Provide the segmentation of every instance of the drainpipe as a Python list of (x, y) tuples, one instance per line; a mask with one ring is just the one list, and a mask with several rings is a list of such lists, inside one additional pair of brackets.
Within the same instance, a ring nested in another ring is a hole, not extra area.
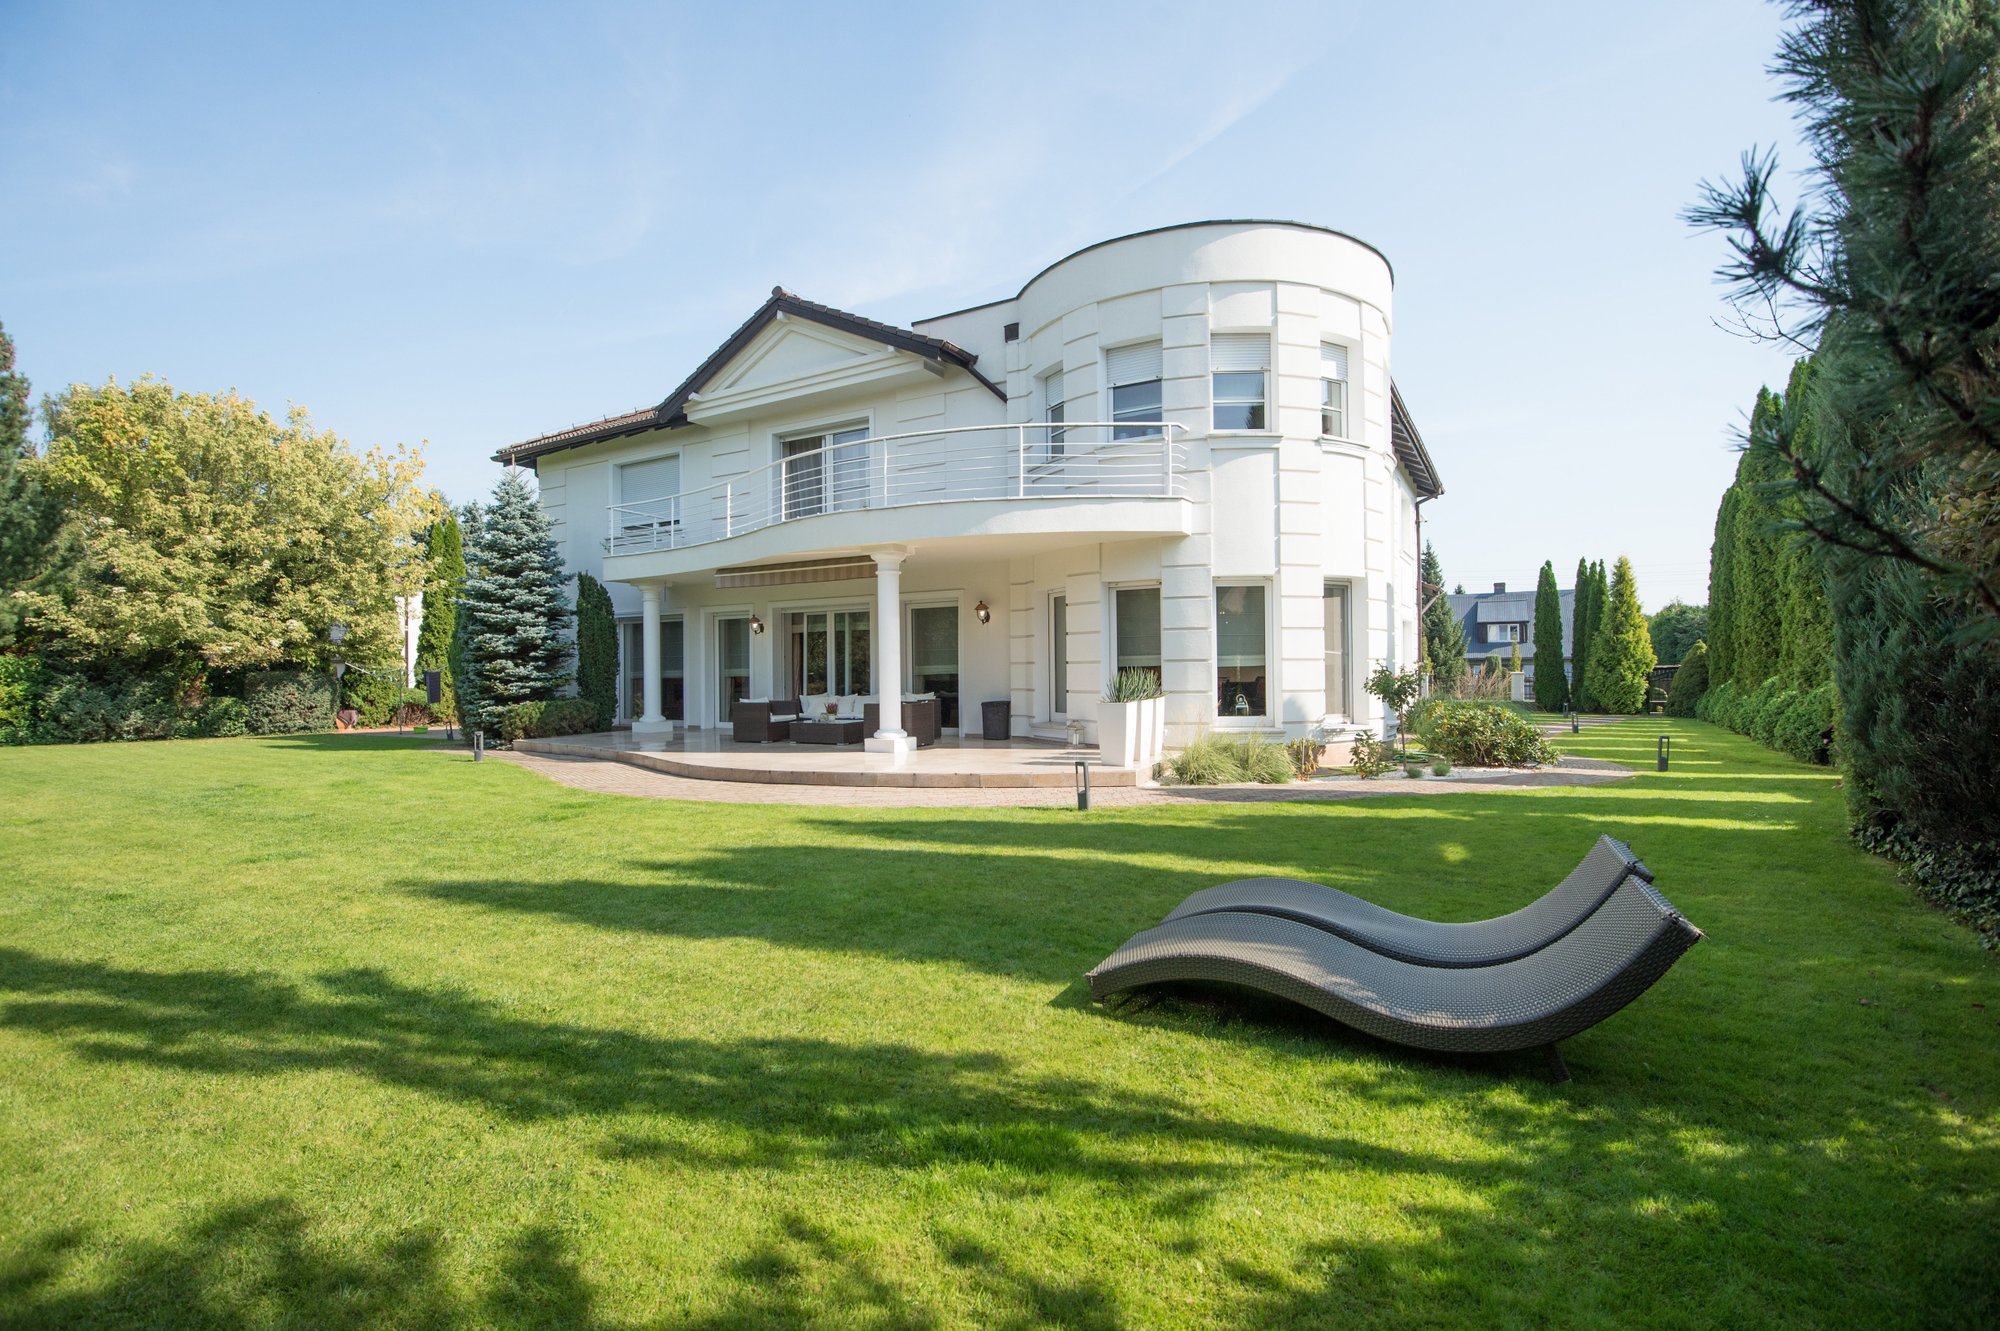
[[(1428, 608), (1426, 600), (1423, 566), (1423, 519), (1422, 506), (1430, 500), (1431, 496), (1421, 496), (1414, 499), (1415, 530), (1417, 561), (1415, 605), (1419, 611), (1416, 623), (1416, 646), (1420, 669), (1424, 658), (1425, 642), (1425, 618)], [(1423, 681), (1424, 696), (1429, 696), (1430, 679), (1426, 676)]]

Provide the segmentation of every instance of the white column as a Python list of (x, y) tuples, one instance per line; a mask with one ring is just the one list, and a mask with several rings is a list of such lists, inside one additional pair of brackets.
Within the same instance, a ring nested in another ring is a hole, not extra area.
[(640, 590), (642, 613), (642, 674), (643, 714), (634, 721), (633, 732), (637, 736), (672, 734), (672, 724), (662, 717), (661, 671), (662, 667), (661, 590), (655, 586), (642, 586)]
[(875, 735), (864, 739), (866, 751), (891, 753), (901, 762), (915, 747), (899, 723), (903, 672), (900, 605), (900, 570), (906, 554), (874, 554), (876, 568), (877, 602), (874, 642), (874, 682), (879, 711), (879, 727)]

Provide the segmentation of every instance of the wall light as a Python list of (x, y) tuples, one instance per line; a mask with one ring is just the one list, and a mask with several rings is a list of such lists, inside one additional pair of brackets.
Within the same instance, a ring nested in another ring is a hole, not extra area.
[(974, 608), (974, 613), (982, 625), (989, 624), (991, 620), (991, 609), (982, 599)]
[(760, 617), (754, 614), (749, 617), (749, 627), (753, 635), (761, 635), (764, 631), (765, 627), (764, 623)]

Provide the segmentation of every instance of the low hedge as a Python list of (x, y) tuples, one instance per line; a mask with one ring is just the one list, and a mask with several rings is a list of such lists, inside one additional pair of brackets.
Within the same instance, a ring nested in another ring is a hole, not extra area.
[(520, 703), (496, 709), (494, 718), (500, 740), (508, 744), (522, 738), (543, 738), (594, 732), (603, 728), (598, 707), (594, 701), (582, 698), (560, 698), (551, 700)]
[(1524, 767), (1556, 762), (1556, 753), (1536, 727), (1511, 708), (1480, 700), (1441, 700), (1423, 710), (1417, 735), (1427, 750), (1462, 766), (1493, 766)]

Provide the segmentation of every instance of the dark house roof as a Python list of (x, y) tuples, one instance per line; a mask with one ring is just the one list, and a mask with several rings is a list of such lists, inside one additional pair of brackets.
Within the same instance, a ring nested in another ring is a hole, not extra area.
[[(1504, 658), (1510, 655), (1514, 643), (1489, 640), (1483, 629), (1490, 624), (1516, 623), (1522, 625), (1519, 645), (1523, 661), (1530, 673), (1535, 652), (1534, 628), (1535, 588), (1504, 590), (1503, 583), (1492, 592), (1452, 594), (1447, 599), (1453, 617), (1458, 620), (1466, 635), (1468, 660), (1479, 662), (1490, 656)], [(1560, 589), (1558, 593), (1565, 660), (1572, 656), (1570, 640), (1573, 634), (1574, 589)]]
[(1443, 494), (1443, 489), (1434, 464), (1412, 419), (1396, 385), (1391, 381), (1391, 443), (1398, 461), (1409, 475), (1419, 497), (1436, 498)]
[(684, 409), (689, 399), (781, 314), (877, 341), (937, 362), (958, 365), (1004, 401), (1006, 392), (974, 368), (977, 357), (952, 343), (806, 300), (777, 286), (765, 302), (679, 386), (655, 407), (639, 409), (499, 448), (493, 459), (504, 464), (532, 464), (542, 455), (591, 443), (688, 424)]

